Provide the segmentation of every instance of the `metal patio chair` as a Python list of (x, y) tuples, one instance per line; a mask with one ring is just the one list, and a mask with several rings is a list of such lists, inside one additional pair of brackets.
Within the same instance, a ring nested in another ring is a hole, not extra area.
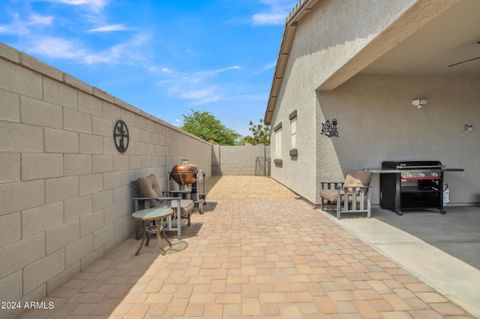
[(189, 227), (191, 224), (191, 214), (194, 208), (194, 201), (187, 199), (183, 199), (180, 197), (172, 197), (169, 192), (161, 191), (160, 187), (156, 178), (152, 173), (150, 175), (143, 177), (131, 182), (132, 194), (133, 192), (134, 210), (136, 211), (143, 209), (155, 207), (162, 207), (166, 206), (171, 207), (174, 211), (173, 219), (177, 220), (175, 229), (172, 225), (172, 217), (167, 218), (167, 228), (164, 230), (171, 231), (177, 231), (177, 238), (181, 239), (181, 219), (187, 219)]

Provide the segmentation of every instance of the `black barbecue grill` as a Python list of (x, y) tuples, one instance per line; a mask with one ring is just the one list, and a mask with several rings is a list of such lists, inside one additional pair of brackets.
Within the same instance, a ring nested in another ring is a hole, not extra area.
[(421, 210), (434, 208), (439, 210), (443, 214), (445, 213), (443, 200), (444, 180), (444, 172), (463, 171), (463, 169), (457, 169), (447, 168), (439, 161), (383, 161), (381, 170), (370, 170), (374, 173), (380, 173), (380, 204), (382, 208), (392, 210), (401, 216), (405, 210)]

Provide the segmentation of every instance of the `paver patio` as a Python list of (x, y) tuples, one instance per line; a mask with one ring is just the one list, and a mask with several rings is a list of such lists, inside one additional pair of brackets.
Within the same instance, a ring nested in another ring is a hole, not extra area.
[(137, 257), (133, 256), (139, 242), (132, 239), (124, 242), (54, 292), (47, 300), (56, 302), (55, 311), (27, 312), (22, 318), (179, 318), (192, 317), (215, 318), (454, 318), (471, 318), (464, 311), (323, 215), (301, 200), (277, 199), (241, 199), (219, 200), (203, 215), (194, 214), (192, 227), (185, 232), (185, 240), (174, 243), (174, 252), (161, 256), (155, 241)]

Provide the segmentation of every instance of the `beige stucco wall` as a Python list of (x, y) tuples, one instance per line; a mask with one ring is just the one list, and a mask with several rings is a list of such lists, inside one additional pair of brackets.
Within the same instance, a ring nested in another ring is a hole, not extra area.
[[(340, 138), (328, 138), (321, 135), (317, 140), (317, 181), (329, 180), (333, 177), (344, 175), (348, 170), (375, 167), (380, 167), (383, 160), (439, 160), (448, 167), (464, 168), (466, 173), (446, 173), (446, 181), (450, 186), (452, 204), (480, 202), (480, 190), (479, 186), (480, 174), (480, 92), (480, 77), (463, 76), (454, 76), (444, 77), (359, 74), (332, 92), (317, 92), (317, 122), (321, 123), (325, 119), (338, 118)], [(474, 124), (474, 130), (466, 136), (456, 139), (448, 139), (439, 137), (428, 128), (420, 111), (411, 106), (411, 101), (418, 97), (427, 98), (429, 103), (424, 110), (432, 124), (446, 136), (453, 136), (462, 132), (465, 123)], [(373, 179), (373, 203), (378, 203), (378, 175)]]
[[(272, 155), (272, 177), (306, 198), (312, 202), (317, 202), (316, 167), (317, 155), (327, 151), (317, 149), (316, 140), (319, 135), (316, 119), (316, 95), (315, 90), (339, 68), (343, 65), (357, 52), (365, 46), (405, 11), (416, 0), (405, 0), (391, 1), (387, 0), (367, 1), (326, 1), (319, 2), (310, 13), (302, 19), (298, 25), (293, 45), (290, 53), (286, 71), (271, 124), (272, 129), (279, 123), (283, 123), (282, 153), (283, 167), (275, 167)], [(288, 114), (298, 109), (297, 138), (298, 157), (293, 161), (288, 154), (290, 147), (290, 131)], [(339, 174), (335, 174), (329, 178), (339, 178)], [(273, 142), (271, 154), (275, 154)]]
[[(420, 114), (409, 107), (410, 101), (418, 95), (430, 97), (432, 105), (425, 110), (439, 127), (445, 126), (446, 134), (462, 131), (465, 121), (478, 122), (478, 92), (478, 80), (470, 78), (399, 77), (391, 76), (377, 77), (364, 75), (355, 77), (331, 92), (317, 92), (320, 86), (359, 52), (376, 40), (396, 21), (415, 5), (418, 9), (435, 3), (427, 1), (404, 0), (400, 1), (321, 1), (299, 22), (271, 124), (272, 128), (283, 122), (282, 167), (276, 167), (273, 163), (271, 176), (314, 203), (319, 203), (319, 181), (342, 180), (345, 172), (353, 168), (376, 167), (385, 159), (439, 159), (450, 167), (457, 166), (465, 168), (469, 173), (447, 175), (447, 181), (452, 189), (452, 202), (457, 203), (480, 202), (475, 183), (478, 178), (478, 162), (471, 159), (479, 154), (474, 151), (478, 146), (478, 133), (453, 141), (438, 138), (426, 128)], [(292, 161), (288, 154), (290, 139), (288, 114), (298, 109), (298, 158)], [(330, 139), (320, 135), (321, 123), (333, 117), (339, 120), (340, 139)], [(432, 18), (433, 16), (422, 15), (419, 23)], [(373, 197), (374, 203), (378, 203), (378, 190)], [(275, 155), (275, 147), (273, 142), (271, 153)], [(378, 179), (374, 178), (374, 186), (378, 186)], [(456, 1), (451, 1), (444, 6), (449, 6)], [(415, 126), (404, 125), (405, 121)]]
[[(38, 300), (80, 271), (132, 233), (130, 181), (153, 172), (165, 186), (167, 170), (182, 158), (187, 158), (211, 175), (211, 145), (179, 130), (100, 90), (93, 87), (0, 43), (0, 301)], [(121, 118), (127, 123), (130, 133), (130, 145), (126, 153), (120, 154), (115, 148), (112, 135), (114, 122)], [(1, 316), (14, 317), (17, 313), (3, 311)]]

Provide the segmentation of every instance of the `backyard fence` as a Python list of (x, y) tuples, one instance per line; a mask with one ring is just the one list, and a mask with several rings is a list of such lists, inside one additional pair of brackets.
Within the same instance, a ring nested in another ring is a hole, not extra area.
[(250, 146), (227, 146), (213, 145), (212, 160), (212, 175), (233, 175), (256, 176), (270, 176), (270, 146), (260, 145)]

